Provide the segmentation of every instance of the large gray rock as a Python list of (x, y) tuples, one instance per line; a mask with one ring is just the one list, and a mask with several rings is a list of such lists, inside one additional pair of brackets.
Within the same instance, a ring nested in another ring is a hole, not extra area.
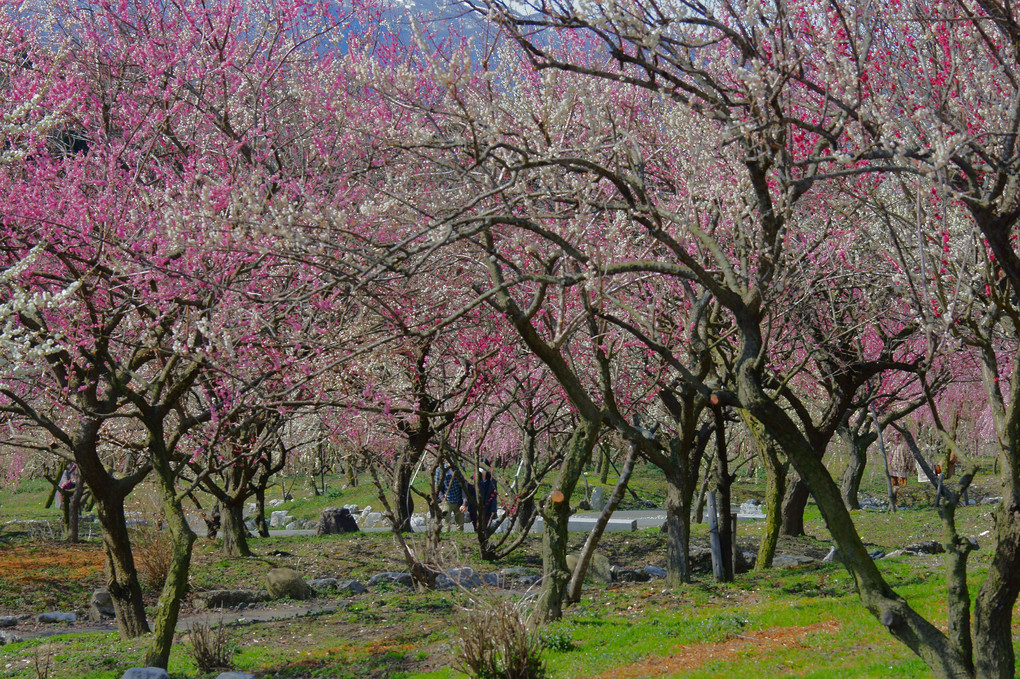
[(316, 530), (316, 535), (338, 534), (354, 532), (359, 532), (359, 528), (355, 519), (348, 508), (344, 507), (333, 507), (324, 509), (321, 514)]
[(236, 608), (266, 601), (270, 598), (266, 591), (256, 590), (210, 590), (195, 593), (192, 597), (192, 605), (197, 610), (224, 608)]
[(72, 612), (46, 612), (36, 616), (36, 621), (40, 623), (60, 623), (64, 622), (69, 623), (77, 621), (77, 615)]
[(145, 667), (143, 668), (133, 668), (126, 670), (122, 676), (122, 679), (170, 679), (170, 676), (165, 669), (153, 667)]
[(386, 572), (374, 575), (369, 579), (369, 583), (373, 585), (382, 584), (397, 584), (409, 587), (413, 587), (413, 579), (410, 573)]
[(277, 528), (281, 528), (287, 523), (288, 513), (286, 510), (280, 510), (271, 512), (270, 519), (270, 527)]
[(308, 585), (317, 591), (336, 590), (339, 586), (339, 580), (335, 578), (316, 578), (308, 581)]
[(8, 644), (16, 643), (22, 641), (22, 637), (12, 632), (4, 630), (0, 630), (0, 646)]
[(353, 595), (358, 595), (366, 593), (368, 590), (363, 584), (356, 580), (349, 580), (345, 581), (341, 581), (338, 587), (338, 591)]
[(4, 628), (13, 627), (17, 625), (18, 621), (18, 616), (0, 616), (0, 628)]
[(812, 557), (800, 555), (782, 554), (776, 554), (773, 559), (773, 567), (777, 568), (796, 567), (818, 561)]
[[(612, 569), (608, 559), (601, 553), (595, 552), (589, 561), (586, 577), (587, 581), (609, 584), (614, 581)], [(566, 558), (568, 569), (572, 572), (575, 570), (580, 556), (576, 554), (569, 554)]]
[(605, 492), (602, 487), (596, 487), (591, 491), (590, 505), (591, 511), (601, 512), (604, 508), (606, 503)]
[(463, 567), (450, 569), (438, 575), (436, 581), (436, 587), (440, 589), (453, 589), (459, 587), (469, 589), (479, 587), (486, 583), (471, 567)]
[(267, 589), (272, 600), (288, 597), (296, 600), (303, 600), (310, 599), (313, 595), (313, 590), (295, 570), (288, 568), (275, 568), (268, 572), (266, 578)]
[(112, 598), (108, 591), (104, 589), (96, 589), (91, 595), (89, 604), (89, 608), (87, 616), (90, 621), (97, 622), (115, 618), (115, 610), (113, 605)]

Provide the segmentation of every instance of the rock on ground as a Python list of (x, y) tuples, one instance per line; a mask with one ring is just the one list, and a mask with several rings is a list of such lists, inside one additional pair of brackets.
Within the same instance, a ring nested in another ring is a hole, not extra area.
[(112, 598), (108, 591), (104, 589), (96, 589), (91, 595), (89, 604), (88, 619), (94, 622), (101, 622), (101, 621), (115, 618), (115, 610), (112, 602)]
[(21, 637), (15, 633), (4, 630), (0, 630), (0, 646), (8, 644), (16, 643), (22, 641)]
[(36, 616), (36, 621), (40, 623), (52, 623), (67, 622), (69, 623), (77, 621), (77, 615), (72, 612), (46, 612)]
[(380, 584), (398, 584), (409, 587), (413, 587), (413, 579), (410, 573), (385, 572), (374, 575), (369, 579), (369, 583), (373, 585)]
[(289, 568), (275, 568), (268, 572), (266, 578), (267, 589), (271, 598), (278, 599), (287, 597), (297, 600), (303, 600), (310, 599), (313, 595), (312, 589), (297, 572)]
[[(607, 557), (596, 551), (589, 561), (588, 568), (586, 575), (586, 580), (607, 584), (614, 582), (612, 569)], [(576, 568), (579, 558), (579, 554), (568, 554), (566, 558), (567, 567), (572, 573)]]
[(324, 509), (321, 514), (316, 530), (316, 535), (339, 534), (353, 532), (358, 532), (359, 528), (355, 519), (347, 507), (334, 507)]
[(249, 605), (269, 600), (268, 592), (260, 590), (210, 590), (195, 593), (192, 598), (193, 607), (197, 610), (224, 608), (235, 608), (242, 605)]
[(903, 547), (904, 551), (917, 553), (918, 554), (941, 554), (945, 552), (945, 548), (940, 542), (933, 540), (928, 540)]
[(662, 579), (666, 578), (667, 574), (666, 569), (660, 567), (648, 565), (644, 567), (643, 572), (652, 578)]
[(121, 679), (170, 679), (168, 672), (165, 669), (153, 667), (147, 667), (143, 668), (130, 668), (124, 672)]

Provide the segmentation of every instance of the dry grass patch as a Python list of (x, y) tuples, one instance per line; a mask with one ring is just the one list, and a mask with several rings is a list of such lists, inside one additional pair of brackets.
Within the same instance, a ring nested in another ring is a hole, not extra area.
[(27, 545), (9, 545), (0, 552), (0, 571), (7, 582), (23, 584), (48, 582), (57, 579), (87, 579), (102, 575), (104, 564), (104, 556), (102, 551), (97, 545), (54, 543), (32, 543)]

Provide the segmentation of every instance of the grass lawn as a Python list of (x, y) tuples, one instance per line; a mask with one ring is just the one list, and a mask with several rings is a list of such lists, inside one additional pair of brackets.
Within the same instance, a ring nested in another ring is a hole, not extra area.
[[(661, 582), (586, 586), (583, 601), (567, 610), (563, 619), (540, 630), (550, 677), (928, 677), (925, 665), (889, 635), (858, 603), (851, 579), (840, 565), (815, 562), (801, 566), (741, 575), (731, 584), (715, 584), (704, 574), (693, 584), (670, 590)], [(229, 628), (234, 669), (251, 672), (260, 678), (464, 677), (455, 668), (468, 609), (490, 605), (494, 597), (520, 597), (524, 592), (411, 592), (396, 586), (377, 586), (364, 595), (318, 601), (336, 610), (319, 615)], [(307, 578), (366, 579), (378, 571), (405, 570), (390, 534), (256, 538), (251, 559), (225, 559), (214, 540), (196, 543), (190, 590), (261, 587), (268, 568), (290, 566)], [(78, 546), (65, 545), (49, 536), (8, 526), (0, 534), (0, 615), (55, 610), (84, 610), (92, 589), (102, 586), (102, 549), (96, 537)], [(0, 678), (119, 678), (125, 668), (140, 664), (147, 640), (120, 641), (114, 632), (88, 632), (38, 638), (0, 647)], [(862, 511), (853, 515), (868, 546), (888, 552), (920, 540), (941, 539), (941, 526), (922, 489), (916, 486), (905, 500), (913, 505), (896, 512)], [(944, 628), (944, 592), (942, 556), (900, 557), (877, 561), (890, 582), (917, 609)], [(605, 535), (601, 548), (613, 564), (628, 568), (665, 564), (665, 538), (657, 529)], [(540, 573), (539, 540), (531, 537), (522, 549), (500, 564), (481, 563), (471, 534), (444, 536), (445, 565), (469, 565), (486, 572), (513, 565)], [(296, 499), (279, 506), (295, 516), (313, 519), (324, 506), (352, 503), (377, 505), (371, 485), (345, 492), (333, 491), (317, 497), (295, 486)], [(0, 518), (56, 520), (57, 510), (40, 510), (46, 484), (31, 483), (18, 491), (0, 490)], [(779, 552), (817, 555), (828, 550), (828, 534), (816, 508), (810, 504), (806, 517), (808, 537), (781, 540)], [(174, 646), (169, 670), (176, 678), (215, 677), (197, 671), (186, 631)], [(960, 531), (983, 541), (982, 533), (991, 527), (990, 506), (976, 505), (958, 511)], [(753, 551), (763, 524), (759, 522), (740, 523), (740, 547)], [(760, 496), (761, 484), (753, 477), (736, 483), (735, 501)], [(989, 556), (986, 549), (973, 553), (971, 586), (975, 591)], [(639, 475), (639, 497), (655, 497), (656, 475), (646, 470)], [(705, 526), (694, 526), (695, 544), (706, 544)], [(146, 589), (147, 605), (155, 606), (157, 591)], [(183, 614), (192, 613), (188, 598)], [(575, 550), (585, 537), (577, 534)]]

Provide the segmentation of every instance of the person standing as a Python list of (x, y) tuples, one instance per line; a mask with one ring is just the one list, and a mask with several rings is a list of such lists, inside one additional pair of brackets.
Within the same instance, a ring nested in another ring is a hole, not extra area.
[(464, 529), (464, 512), (462, 507), (464, 500), (462, 488), (458, 477), (453, 468), (444, 463), (443, 471), (437, 469), (437, 476), (442, 472), (442, 479), (439, 485), (438, 490), (443, 522), (447, 531), (452, 531), (455, 523), (461, 533)]

